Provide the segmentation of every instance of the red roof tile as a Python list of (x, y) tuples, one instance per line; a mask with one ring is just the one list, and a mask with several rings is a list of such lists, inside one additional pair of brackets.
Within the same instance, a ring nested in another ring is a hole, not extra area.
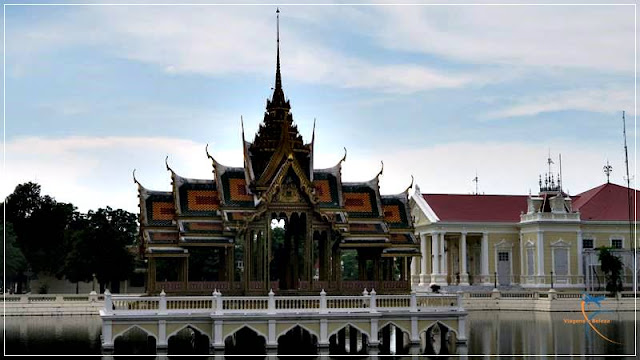
[[(574, 211), (580, 211), (582, 220), (617, 221), (629, 221), (629, 205), (626, 196), (631, 195), (631, 208), (632, 212), (631, 217), (637, 219), (640, 211), (640, 204), (635, 201), (640, 193), (640, 191), (632, 189), (628, 192), (626, 187), (610, 183), (607, 183), (572, 197)], [(635, 202), (635, 213), (633, 210)]]
[(423, 197), (436, 214), (441, 221), (493, 222), (511, 222), (515, 223), (520, 221), (520, 214), (527, 211), (527, 195), (465, 195), (443, 194), (423, 194)]

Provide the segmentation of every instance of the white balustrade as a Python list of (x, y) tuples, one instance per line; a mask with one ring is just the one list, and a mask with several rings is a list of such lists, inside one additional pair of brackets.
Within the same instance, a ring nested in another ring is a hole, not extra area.
[(133, 312), (178, 314), (183, 313), (201, 313), (224, 314), (231, 313), (254, 314), (307, 313), (339, 313), (411, 311), (426, 311), (444, 308), (455, 311), (458, 304), (457, 295), (435, 294), (416, 295), (415, 292), (409, 295), (377, 295), (373, 289), (365, 295), (355, 296), (327, 296), (323, 290), (319, 296), (276, 296), (272, 293), (268, 296), (224, 296), (215, 289), (211, 296), (183, 296), (175, 297), (163, 295), (154, 297), (118, 295), (105, 294), (105, 313), (124, 314)]

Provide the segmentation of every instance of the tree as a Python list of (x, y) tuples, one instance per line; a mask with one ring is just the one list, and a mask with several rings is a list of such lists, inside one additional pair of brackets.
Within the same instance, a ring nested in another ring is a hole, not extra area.
[(601, 266), (601, 271), (605, 274), (606, 282), (606, 290), (613, 294), (622, 291), (622, 276), (623, 263), (618, 257), (611, 253), (610, 248), (600, 246), (598, 256)]
[(128, 247), (134, 245), (138, 227), (136, 215), (120, 209), (113, 210), (108, 207), (94, 211), (90, 211), (85, 215), (78, 215), (73, 221), (66, 238), (69, 249), (65, 258), (64, 274), (72, 281), (91, 281), (94, 273), (100, 285), (100, 290), (103, 291), (105, 286), (110, 283), (112, 292), (119, 292), (119, 281), (127, 279), (132, 273), (134, 268), (133, 255), (129, 252)]
[(6, 260), (6, 265), (4, 262), (5, 256), (3, 256), (3, 266), (6, 270), (6, 278), (7, 284), (4, 284), (5, 287), (10, 287), (11, 284), (17, 282), (21, 285), (24, 275), (23, 275), (27, 268), (27, 261), (16, 243), (16, 237), (11, 223), (8, 222), (2, 226), (0, 223), (0, 232), (4, 232), (5, 236)]
[(64, 242), (66, 229), (74, 213), (74, 205), (65, 203), (59, 203), (49, 196), (42, 196), (40, 185), (30, 182), (17, 186), (12, 194), (7, 197), (5, 202), (6, 210), (6, 220), (13, 224), (17, 244), (34, 272), (45, 272), (59, 276), (62, 272), (65, 251)]

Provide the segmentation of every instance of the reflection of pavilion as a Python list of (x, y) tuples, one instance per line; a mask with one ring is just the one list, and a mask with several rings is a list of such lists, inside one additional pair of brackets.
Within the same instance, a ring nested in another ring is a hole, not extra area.
[[(275, 87), (272, 97), (267, 103), (265, 115), (253, 142), (243, 141), (244, 167), (229, 167), (221, 164), (210, 155), (213, 165), (214, 180), (194, 180), (181, 177), (166, 165), (172, 176), (173, 188), (171, 192), (150, 191), (139, 184), (141, 236), (144, 256), (149, 259), (147, 292), (211, 293), (215, 289), (237, 294), (266, 294), (271, 288), (280, 293), (318, 293), (322, 288), (331, 293), (360, 293), (365, 288), (375, 288), (379, 293), (409, 292), (409, 268), (412, 256), (419, 256), (408, 205), (407, 191), (397, 195), (381, 196), (379, 192), (378, 175), (369, 181), (356, 183), (343, 183), (341, 177), (341, 160), (331, 169), (313, 169), (314, 136), (309, 144), (305, 144), (295, 124), (282, 88), (278, 45)], [(284, 224), (283, 230), (275, 228), (276, 223)]]

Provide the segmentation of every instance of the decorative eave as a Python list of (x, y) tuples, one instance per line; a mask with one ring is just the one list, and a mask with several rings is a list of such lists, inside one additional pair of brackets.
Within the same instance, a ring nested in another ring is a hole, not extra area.
[(413, 194), (410, 196), (419, 208), (427, 217), (430, 223), (435, 223), (441, 221), (437, 215), (434, 211), (429, 205), (424, 198), (421, 193), (418, 184), (415, 184)]

